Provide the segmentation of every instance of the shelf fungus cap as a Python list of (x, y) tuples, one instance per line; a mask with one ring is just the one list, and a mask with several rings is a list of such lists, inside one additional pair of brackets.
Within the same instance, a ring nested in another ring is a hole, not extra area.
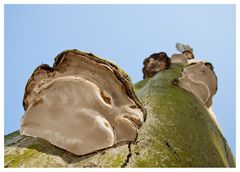
[(193, 63), (184, 68), (180, 78), (178, 78), (178, 86), (192, 93), (197, 97), (198, 97), (201, 102), (205, 104), (208, 109), (212, 104), (212, 98), (215, 94), (217, 90), (217, 78), (215, 72), (213, 71), (213, 67), (211, 63), (207, 62), (208, 63), (200, 62), (196, 62), (198, 63)]
[[(194, 59), (193, 48), (192, 49), (189, 45), (180, 43), (176, 43), (176, 47), (178, 51), (182, 52), (182, 55), (184, 56), (179, 56), (177, 57), (181, 57), (181, 61), (182, 59), (183, 61), (182, 57), (184, 58), (187, 58), (188, 60), (190, 59)], [(176, 63), (180, 63), (178, 61), (178, 59), (175, 55), (173, 62), (175, 60), (177, 60)]]
[(158, 52), (160, 53), (155, 53), (150, 55), (149, 57), (145, 59), (143, 63), (144, 67), (143, 67), (142, 71), (144, 75), (143, 78), (150, 78), (154, 76), (157, 73), (161, 71), (165, 70), (169, 68), (171, 64), (171, 60), (167, 55), (165, 52)]
[(77, 50), (68, 50), (60, 54), (56, 57), (53, 67), (44, 64), (37, 67), (28, 81), (25, 90), (23, 104), (25, 112), (21, 122), (21, 134), (29, 136), (42, 138), (57, 146), (77, 155), (82, 155), (87, 154), (110, 147), (120, 142), (131, 141), (135, 141), (137, 137), (139, 129), (146, 118), (146, 114), (141, 104), (134, 93), (131, 82), (128, 76), (114, 64), (103, 59), (97, 57), (92, 54), (84, 53)]

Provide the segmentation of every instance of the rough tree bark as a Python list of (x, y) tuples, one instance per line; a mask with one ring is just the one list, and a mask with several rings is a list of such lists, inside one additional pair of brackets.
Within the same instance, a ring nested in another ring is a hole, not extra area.
[(17, 131), (5, 136), (5, 150), (4, 163), (5, 167), (235, 167), (235, 161), (226, 140), (210, 116), (204, 105), (192, 94), (178, 87), (172, 83), (172, 80), (180, 76), (184, 66), (180, 64), (172, 64), (169, 69), (158, 73), (153, 77), (140, 81), (134, 85), (135, 92), (147, 111), (147, 118), (139, 132), (137, 142), (133, 142), (118, 144), (113, 147), (83, 156), (77, 156), (54, 146), (42, 139), (23, 136)]

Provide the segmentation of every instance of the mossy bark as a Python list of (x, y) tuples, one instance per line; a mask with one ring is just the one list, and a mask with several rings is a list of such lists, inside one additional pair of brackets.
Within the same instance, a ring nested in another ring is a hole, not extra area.
[(179, 77), (184, 66), (175, 64), (169, 69), (158, 73), (152, 78), (141, 81), (135, 84), (135, 90), (139, 99), (140, 99), (147, 111), (148, 117), (139, 132), (137, 143), (124, 143), (108, 149), (84, 156), (77, 156), (56, 147), (44, 140), (39, 138), (33, 138), (20, 135), (18, 131), (5, 136), (5, 155), (4, 159), (5, 167), (235, 167), (235, 162), (230, 149), (226, 141), (213, 120), (211, 118), (205, 106), (192, 94), (172, 84), (173, 79)]

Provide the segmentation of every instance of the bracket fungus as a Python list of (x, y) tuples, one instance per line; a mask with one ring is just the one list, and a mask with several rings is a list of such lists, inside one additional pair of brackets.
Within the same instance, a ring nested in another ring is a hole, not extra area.
[(174, 63), (182, 63), (187, 64), (190, 62), (188, 61), (194, 59), (193, 49), (188, 45), (183, 44), (179, 43), (177, 43), (176, 46), (177, 50), (183, 53), (181, 54), (173, 54), (171, 58), (171, 62)]
[(213, 71), (213, 67), (211, 63), (207, 62), (208, 63), (200, 62), (196, 62), (198, 63), (193, 63), (184, 68), (180, 78), (178, 78), (177, 83), (180, 87), (192, 93), (197, 97), (198, 97), (201, 102), (205, 104), (208, 109), (212, 104), (212, 98), (215, 93), (216, 93), (217, 89), (217, 78), (215, 72)]
[(169, 68), (171, 64), (171, 60), (167, 55), (165, 52), (158, 52), (160, 53), (155, 53), (151, 55), (143, 61), (144, 66), (142, 70), (143, 74), (144, 74), (143, 78), (145, 79), (146, 78), (152, 77), (157, 73), (160, 71), (164, 70)]
[(25, 113), (22, 119), (20, 132), (23, 135), (42, 138), (57, 146), (77, 155), (82, 155), (87, 154), (110, 147), (118, 143), (128, 141), (135, 141), (138, 135), (138, 131), (146, 117), (144, 109), (133, 91), (132, 85), (128, 76), (114, 64), (90, 54), (84, 53), (77, 50), (70, 50), (61, 53), (56, 57), (53, 67), (43, 64), (36, 68), (26, 85), (23, 103)]

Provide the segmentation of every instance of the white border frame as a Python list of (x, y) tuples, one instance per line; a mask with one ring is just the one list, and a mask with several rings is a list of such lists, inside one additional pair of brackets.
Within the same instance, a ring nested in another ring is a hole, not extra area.
[[(239, 166), (239, 162), (240, 158), (238, 145), (240, 145), (239, 139), (238, 132), (240, 128), (239, 121), (239, 105), (238, 107), (239, 99), (239, 90), (240, 84), (239, 80), (240, 64), (239, 65), (240, 60), (238, 59), (240, 54), (239, 45), (239, 41), (240, 35), (239, 33), (240, 29), (239, 25), (240, 21), (240, 1), (236, 0), (180, 0), (182, 1), (176, 0), (2, 0), (0, 3), (0, 39), (1, 37), (0, 46), (0, 77), (1, 83), (0, 96), (1, 94), (0, 105), (1, 114), (0, 131), (1, 138), (0, 141), (0, 168), (3, 168), (4, 164), (4, 136), (3, 138), (4, 132), (4, 4), (235, 4), (236, 6), (236, 131), (236, 168), (230, 170), (237, 170)], [(165, 169), (167, 168), (161, 169), (151, 169), (152, 170), (172, 170), (171, 168)], [(147, 169), (130, 169), (136, 171), (144, 171)], [(181, 168), (180, 171), (191, 170), (189, 167), (189, 169)], [(112, 169), (97, 169), (103, 171), (108, 171)], [(225, 170), (227, 169), (219, 169), (218, 167), (217, 171)], [(32, 169), (19, 169), (22, 170), (33, 170)], [(93, 170), (91, 169), (80, 169), (83, 170)], [(59, 170), (67, 170), (65, 169), (56, 169)], [(34, 170), (42, 170), (41, 168)], [(200, 169), (193, 169), (195, 170), (204, 170)], [(115, 170), (123, 170), (121, 169), (113, 169)], [(53, 170), (51, 169), (43, 169), (46, 170)], [(78, 169), (70, 169), (73, 170), (80, 170)], [(208, 170), (208, 169), (203, 169)]]

